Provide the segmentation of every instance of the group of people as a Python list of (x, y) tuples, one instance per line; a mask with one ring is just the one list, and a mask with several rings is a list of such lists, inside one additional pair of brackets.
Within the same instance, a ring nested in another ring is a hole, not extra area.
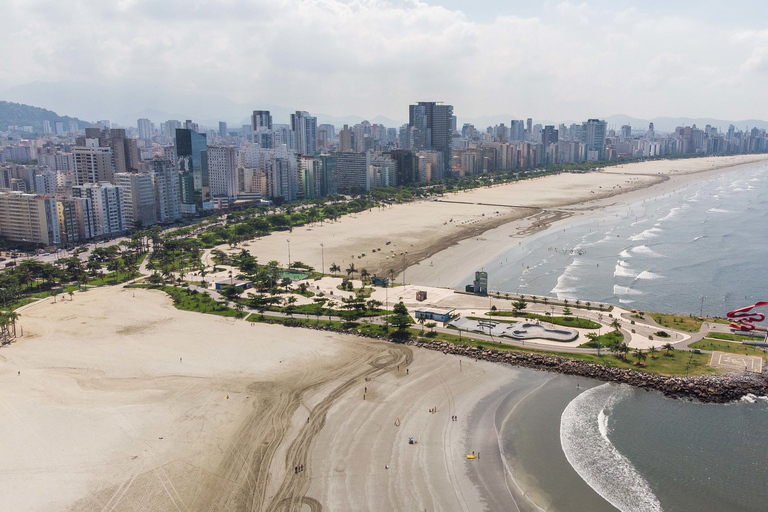
[(295, 466), (295, 474), (297, 474), (304, 471), (304, 466), (302, 463), (301, 465)]

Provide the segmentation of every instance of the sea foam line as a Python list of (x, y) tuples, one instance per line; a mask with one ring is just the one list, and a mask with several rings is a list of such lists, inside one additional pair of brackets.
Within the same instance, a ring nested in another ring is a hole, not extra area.
[(584, 392), (571, 401), (562, 413), (560, 431), (561, 444), (567, 460), (587, 484), (611, 504), (623, 512), (657, 512), (662, 510), (661, 505), (647, 482), (627, 458), (618, 451), (610, 440), (608, 421), (614, 405), (630, 395), (632, 389), (628, 386), (617, 386), (610, 384), (604, 384)]

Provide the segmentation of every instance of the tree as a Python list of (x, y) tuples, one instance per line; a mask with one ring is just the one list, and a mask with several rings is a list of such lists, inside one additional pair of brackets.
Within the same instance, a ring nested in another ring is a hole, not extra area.
[(571, 316), (572, 312), (570, 308), (567, 306), (565, 306), (563, 310), (563, 315), (567, 317), (567, 316)]
[(622, 359), (626, 360), (629, 353), (631, 349), (630, 348), (626, 343), (622, 342), (617, 345), (617, 350), (621, 355)]
[(406, 307), (402, 301), (394, 306), (393, 310), (394, 314), (390, 316), (390, 323), (394, 325), (398, 331), (403, 331), (413, 324), (413, 322), (408, 312)]
[(434, 334), (434, 329), (437, 325), (437, 323), (435, 322), (428, 322), (426, 325), (427, 328), (430, 329), (430, 333), (433, 334)]
[(424, 331), (424, 325), (427, 319), (426, 318), (423, 314), (422, 316), (418, 317), (417, 321), (422, 325), (422, 334)]
[(354, 263), (350, 263), (349, 267), (346, 270), (347, 275), (350, 276), (354, 276), (354, 275), (357, 271), (357, 270), (354, 265)]
[(549, 298), (547, 297), (545, 297), (542, 299), (545, 305), (548, 304), (549, 300)]
[(640, 361), (645, 361), (647, 357), (647, 354), (640, 348), (636, 348), (634, 352), (634, 355), (637, 361), (638, 366), (642, 362)]
[(332, 317), (333, 309), (337, 304), (337, 302), (332, 300), (329, 300), (326, 305), (327, 307), (329, 323), (330, 322), (332, 321)]
[(360, 270), (360, 274), (361, 278), (363, 281), (364, 283), (370, 276), (370, 275), (369, 271), (365, 268), (364, 268)]
[(598, 308), (601, 310), (599, 311), (603, 311), (604, 307), (604, 306), (602, 303), (598, 305)]
[(585, 301), (585, 304), (588, 310), (591, 308), (591, 302), (587, 301), (586, 303)]
[(341, 271), (341, 267), (335, 263), (333, 263), (330, 267), (329, 269), (332, 274), (336, 274)]
[(668, 342), (661, 347), (666, 351), (665, 356), (670, 357), (672, 357), (673, 353), (675, 349), (672, 344)]
[(610, 325), (614, 330), (615, 332), (619, 332), (621, 328), (621, 324), (618, 318), (614, 318), (611, 322)]
[(518, 300), (512, 303), (515, 315), (519, 315), (526, 309), (528, 304), (527, 303), (521, 296)]
[(655, 346), (651, 346), (648, 350), (648, 354), (650, 355), (653, 360), (657, 359), (658, 355), (657, 357), (658, 350)]
[(73, 299), (74, 293), (71, 289), (68, 293), (68, 294), (70, 297), (70, 301), (74, 300)]
[(600, 341), (599, 336), (596, 332), (591, 332), (586, 334), (586, 336), (590, 341), (590, 342), (595, 344), (598, 351), (598, 357), (600, 354)]

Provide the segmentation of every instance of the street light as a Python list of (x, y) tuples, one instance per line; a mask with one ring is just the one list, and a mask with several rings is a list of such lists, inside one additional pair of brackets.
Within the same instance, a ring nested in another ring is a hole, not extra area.
[(291, 238), (287, 239), (288, 247), (288, 267), (290, 268), (291, 263), (290, 246), (290, 239)]
[(325, 244), (321, 243), (321, 252), (322, 270), (322, 274), (324, 274), (324, 245)]

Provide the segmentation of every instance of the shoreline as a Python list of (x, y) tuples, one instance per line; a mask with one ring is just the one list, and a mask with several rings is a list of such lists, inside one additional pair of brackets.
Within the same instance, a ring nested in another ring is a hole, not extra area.
[[(413, 263), (405, 269), (407, 283), (455, 288), (457, 286), (444, 282), (440, 275), (445, 267), (461, 261), (461, 267), (480, 270), (511, 249), (509, 248), (510, 239), (522, 245), (532, 237), (562, 226), (568, 222), (586, 221), (608, 214), (611, 210), (670, 193), (694, 183), (704, 181), (762, 163), (768, 162), (768, 156), (762, 155), (747, 162), (727, 162), (723, 165), (676, 174), (651, 175), (658, 179), (644, 186), (639, 185), (627, 190), (622, 189), (602, 196), (551, 207), (543, 208), (526, 216), (512, 219), (478, 230), (459, 240), (446, 239), (433, 247), (429, 255)], [(540, 221), (537, 217), (545, 213), (561, 213), (562, 217)], [(624, 169), (623, 165), (604, 168), (596, 174), (612, 175), (612, 169)], [(656, 162), (679, 163), (677, 159)], [(730, 157), (714, 157), (706, 160), (726, 159)], [(477, 242), (487, 242), (491, 243), (473, 244), (472, 237)], [(402, 280), (402, 271), (395, 279)], [(617, 173), (622, 177), (630, 173)], [(431, 260), (429, 265), (424, 264), (427, 259)], [(627, 167), (643, 164), (627, 164)]]

